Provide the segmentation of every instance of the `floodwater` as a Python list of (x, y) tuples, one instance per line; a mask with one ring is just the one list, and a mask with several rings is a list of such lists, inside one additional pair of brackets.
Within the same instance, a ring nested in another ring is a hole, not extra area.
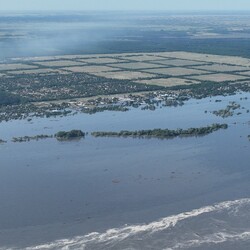
[[(0, 249), (157, 249), (212, 249), (216, 246), (222, 249), (245, 249), (250, 243), (250, 143), (247, 137), (250, 133), (250, 117), (246, 110), (250, 108), (250, 93), (242, 93), (234, 96), (210, 98), (200, 100), (188, 100), (183, 107), (160, 108), (155, 111), (143, 111), (136, 109), (126, 112), (105, 112), (92, 115), (82, 114), (60, 118), (34, 119), (30, 122), (26, 121), (14, 121), (0, 124), (0, 138), (9, 142), (0, 146)], [(96, 131), (111, 131), (159, 128), (168, 128), (173, 129), (205, 126), (213, 123), (227, 123), (229, 128), (203, 137), (177, 138), (169, 140), (121, 138), (94, 138), (89, 135), (84, 139), (67, 142), (59, 142), (55, 139), (50, 139), (20, 143), (12, 143), (10, 138), (24, 135), (52, 134), (61, 130), (80, 129), (87, 132)], [(236, 111), (234, 116), (223, 119), (209, 112), (227, 107), (230, 101), (235, 101), (245, 108)], [(217, 98), (223, 101), (216, 102)]]

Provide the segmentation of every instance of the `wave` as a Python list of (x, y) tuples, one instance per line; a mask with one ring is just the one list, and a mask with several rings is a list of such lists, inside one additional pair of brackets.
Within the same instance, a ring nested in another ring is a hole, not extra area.
[[(246, 240), (250, 239), (250, 231), (244, 231), (239, 233), (239, 228), (229, 229), (231, 228), (230, 221), (235, 217), (242, 216), (242, 211), (246, 206), (250, 206), (250, 198), (231, 201), (227, 201), (204, 207), (190, 211), (166, 217), (148, 224), (130, 225), (126, 225), (123, 227), (110, 229), (103, 233), (94, 232), (83, 236), (79, 236), (69, 239), (64, 239), (41, 245), (23, 248), (26, 250), (47, 250), (60, 249), (64, 250), (77, 249), (81, 250), (94, 249), (128, 249), (142, 249), (142, 244), (144, 249), (183, 249), (210, 243), (221, 243), (232, 240)], [(226, 220), (219, 220), (215, 221), (215, 217), (223, 214), (228, 216)], [(201, 227), (205, 225), (206, 229), (204, 235), (198, 233), (205, 230)], [(216, 232), (212, 232), (215, 230), (214, 225), (217, 225)], [(199, 221), (200, 219), (204, 220), (201, 224)], [(233, 232), (225, 232), (226, 229)], [(195, 225), (196, 230), (193, 229), (193, 225)], [(235, 225), (234, 220), (231, 224)], [(12, 248), (13, 250), (19, 248)], [(249, 211), (249, 209), (244, 210)]]
[(250, 231), (244, 231), (246, 232), (238, 233), (228, 233), (220, 232), (206, 236), (203, 238), (198, 240), (196, 239), (187, 241), (180, 243), (178, 243), (174, 246), (170, 248), (166, 248), (163, 250), (168, 250), (181, 249), (199, 247), (205, 244), (218, 244), (230, 241), (236, 242), (234, 241), (243, 241), (250, 240)]

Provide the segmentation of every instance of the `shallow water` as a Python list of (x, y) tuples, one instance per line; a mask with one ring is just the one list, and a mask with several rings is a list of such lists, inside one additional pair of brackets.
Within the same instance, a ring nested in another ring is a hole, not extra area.
[[(70, 249), (174, 249), (193, 248), (208, 249), (216, 244), (232, 249), (236, 241), (240, 241), (243, 247), (249, 240), (250, 227), (248, 210), (250, 193), (249, 142), (246, 136), (250, 134), (249, 115), (245, 110), (250, 109), (250, 94), (243, 93), (236, 96), (209, 98), (201, 100), (190, 100), (184, 106), (175, 108), (164, 108), (153, 111), (142, 111), (137, 108), (125, 113), (119, 112), (105, 112), (92, 115), (82, 114), (60, 118), (42, 119), (35, 119), (31, 122), (25, 121), (14, 121), (0, 124), (0, 138), (8, 140), (7, 144), (0, 145), (1, 164), (0, 169), (0, 248), (12, 247), (33, 249), (39, 245), (38, 249), (59, 249), (67, 246)], [(78, 141), (60, 142), (53, 139), (23, 143), (11, 143), (11, 137), (18, 136), (44, 134), (52, 134), (60, 130), (81, 129), (88, 132), (101, 130), (109, 131), (125, 129), (129, 130), (157, 128), (168, 128), (173, 129), (205, 126), (216, 122), (229, 124), (229, 129), (219, 131), (203, 137), (179, 138), (170, 140), (117, 138), (94, 138), (90, 136)], [(236, 101), (246, 108), (240, 115), (222, 119), (204, 111), (211, 111), (227, 107), (228, 101)], [(231, 200), (229, 207), (222, 202)], [(240, 100), (241, 97), (248, 97), (248, 100)], [(222, 102), (214, 102), (220, 98)], [(113, 228), (117, 228), (112, 231), (106, 231)], [(188, 215), (182, 213), (189, 211)]]
[[(56, 249), (64, 247), (67, 245), (68, 249), (143, 249), (164, 249), (168, 250), (173, 249), (209, 249), (211, 244), (213, 247), (227, 247), (224, 249), (235, 249), (236, 245), (241, 250), (240, 243), (245, 250), (248, 243), (250, 243), (249, 218), (250, 199), (242, 199), (238, 200), (222, 202), (211, 206), (204, 207), (187, 212), (163, 218), (157, 221), (152, 222), (148, 224), (132, 225), (110, 229), (104, 233), (92, 233), (84, 236), (80, 236), (69, 239), (61, 240), (39, 246), (35, 249)], [(201, 224), (206, 225), (206, 227), (201, 228)], [(28, 247), (27, 249), (33, 249), (33, 247)]]

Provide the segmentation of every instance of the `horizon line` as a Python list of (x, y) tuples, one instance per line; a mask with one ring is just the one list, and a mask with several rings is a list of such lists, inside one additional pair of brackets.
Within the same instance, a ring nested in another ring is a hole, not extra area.
[(151, 10), (147, 9), (112, 9), (108, 10), (108, 9), (103, 10), (95, 9), (89, 9), (83, 10), (85, 9), (80, 10), (74, 9), (69, 10), (65, 9), (59, 9), (61, 10), (55, 9), (41, 9), (43, 10), (35, 9), (20, 10), (10, 9), (6, 9), (4, 10), (0, 10), (0, 12), (46, 12), (204, 12), (217, 12), (215, 13), (222, 12), (250, 12), (250, 9), (235, 9), (230, 9), (222, 10), (210, 9), (204, 10), (206, 9), (202, 9), (184, 10), (186, 9), (181, 10), (177, 10), (173, 9), (169, 10), (168, 9), (164, 10), (160, 9), (155, 9)]

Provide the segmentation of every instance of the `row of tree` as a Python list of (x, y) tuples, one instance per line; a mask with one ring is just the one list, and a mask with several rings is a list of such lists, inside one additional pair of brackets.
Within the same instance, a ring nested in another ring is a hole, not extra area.
[(136, 131), (130, 131), (110, 132), (94, 132), (93, 131), (92, 136), (97, 137), (130, 137), (151, 138), (171, 138), (181, 136), (185, 137), (190, 136), (199, 136), (209, 134), (216, 131), (220, 129), (227, 129), (229, 125), (225, 124), (212, 124), (212, 125), (205, 127), (196, 128), (182, 129), (173, 130), (165, 129), (140, 130)]

